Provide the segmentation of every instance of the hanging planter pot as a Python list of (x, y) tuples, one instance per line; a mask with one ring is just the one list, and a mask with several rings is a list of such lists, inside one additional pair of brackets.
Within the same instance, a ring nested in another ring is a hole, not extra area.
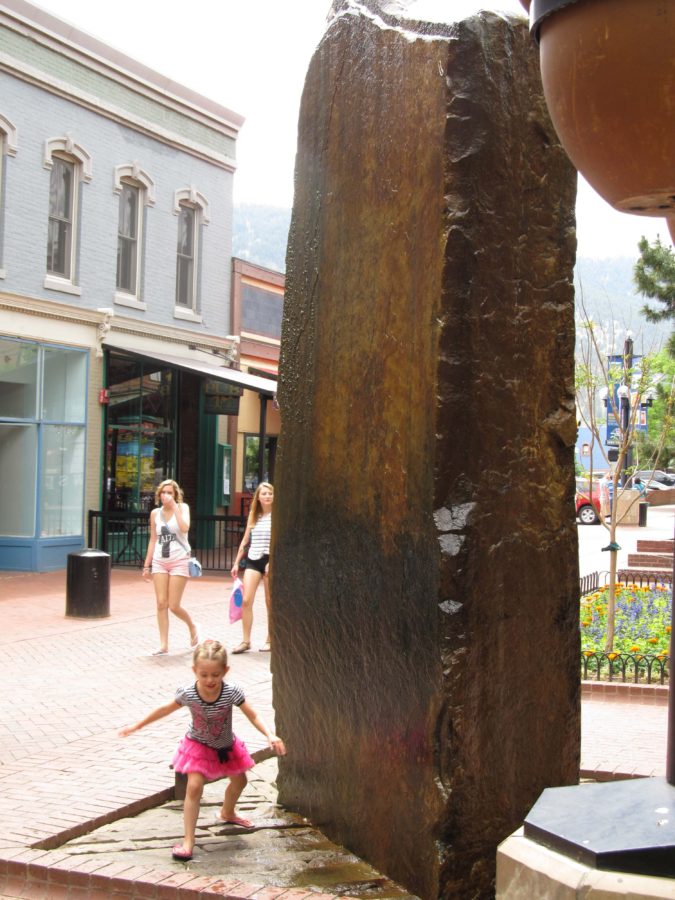
[(520, 0), (529, 13), (532, 31), (539, 44), (542, 82), (549, 112), (560, 141), (574, 165), (604, 199), (620, 211), (669, 218), (672, 232), (675, 224), (675, 3), (668, 0)]

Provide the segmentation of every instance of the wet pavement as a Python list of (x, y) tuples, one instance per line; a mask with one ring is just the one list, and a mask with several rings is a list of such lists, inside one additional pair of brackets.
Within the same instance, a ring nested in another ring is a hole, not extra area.
[[(169, 897), (216, 896), (300, 899), (305, 896), (406, 897), (412, 896), (344, 849), (333, 844), (306, 821), (276, 806), (276, 758), (257, 764), (238, 807), (256, 826), (250, 831), (211, 823), (222, 799), (223, 782), (207, 787), (198, 826), (196, 851), (190, 864), (173, 861), (169, 849), (182, 838), (182, 803), (172, 801), (174, 778), (168, 764), (188, 721), (182, 710), (122, 740), (117, 731), (173, 697), (176, 687), (192, 680), (188, 629), (172, 616), (169, 655), (156, 658), (157, 636), (152, 586), (142, 581), (137, 570), (112, 569), (110, 617), (91, 619), (65, 617), (65, 572), (42, 574), (0, 573), (0, 673), (5, 690), (0, 701), (0, 896), (26, 897), (99, 896)], [(259, 652), (267, 632), (263, 592), (256, 598), (252, 651), (231, 657), (228, 679), (242, 684), (248, 701), (271, 725), (274, 721), (269, 653)], [(230, 648), (240, 641), (240, 624), (228, 624), (229, 577), (207, 576), (189, 583), (183, 602), (199, 626), (201, 636), (216, 638)], [(234, 729), (254, 754), (264, 749), (265, 739), (235, 710)]]
[[(222, 786), (207, 785), (197, 827), (197, 841), (193, 860), (187, 863), (173, 862), (169, 864), (174, 871), (198, 873), (203, 876), (227, 876), (240, 882), (284, 889), (319, 891), (326, 894), (345, 894), (351, 897), (402, 898), (412, 896), (343, 848), (335, 845), (303, 819), (278, 808), (273, 783), (277, 762), (270, 760), (258, 765), (239, 806), (240, 813), (255, 822), (257, 827), (249, 831), (216, 821), (222, 799)], [(182, 840), (182, 802), (173, 801), (135, 817), (120, 820), (66, 844), (60, 849), (73, 859), (103, 856), (108, 861), (123, 863), (133, 855), (135, 865), (146, 865), (159, 869), (167, 865), (167, 848)]]
[[(116, 897), (256, 897), (260, 900), (324, 900), (328, 897), (407, 897), (411, 896), (341, 847), (337, 847), (308, 822), (276, 806), (275, 759), (256, 765), (239, 807), (257, 826), (252, 831), (211, 823), (221, 800), (222, 784), (208, 785), (198, 825), (196, 853), (189, 864), (172, 861), (169, 848), (183, 836), (181, 804), (173, 801), (173, 775), (168, 764), (187, 723), (181, 711), (125, 739), (117, 738), (118, 729), (172, 698), (176, 687), (191, 680), (187, 628), (172, 617), (169, 655), (153, 658), (157, 637), (152, 586), (141, 581), (138, 571), (112, 570), (111, 617), (99, 619), (65, 618), (65, 572), (42, 574), (0, 573), (0, 674), (4, 689), (0, 703), (0, 897), (81, 898)], [(664, 690), (628, 695), (589, 695), (582, 702), (582, 770), (586, 776), (663, 774), (665, 763), (667, 707)], [(241, 684), (251, 705), (273, 723), (270, 653), (259, 652), (266, 634), (265, 607), (262, 595), (256, 600), (252, 652), (232, 657), (230, 679)], [(200, 625), (202, 637), (214, 637), (231, 647), (240, 641), (240, 625), (230, 626), (227, 618), (228, 578), (207, 576), (189, 583), (183, 603)], [(634, 551), (637, 538), (672, 537), (673, 506), (650, 511), (650, 527), (621, 532), (622, 555)], [(601, 528), (579, 526), (581, 571), (603, 570)], [(235, 713), (235, 730), (252, 751), (261, 751), (265, 742), (244, 716)]]

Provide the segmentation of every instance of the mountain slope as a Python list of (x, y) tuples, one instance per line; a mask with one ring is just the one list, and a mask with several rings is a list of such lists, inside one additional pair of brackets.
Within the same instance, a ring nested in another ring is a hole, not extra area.
[[(577, 322), (588, 317), (602, 326), (607, 347), (620, 351), (627, 331), (631, 331), (636, 343), (636, 353), (650, 352), (665, 344), (670, 333), (670, 325), (666, 323), (648, 323), (640, 313), (644, 300), (635, 293), (632, 276), (635, 259), (624, 257), (612, 259), (600, 259), (579, 257), (575, 272), (575, 283)], [(283, 273), (285, 269), (286, 246), (291, 214), (291, 209), (263, 205), (237, 204), (234, 208), (233, 254), (240, 258)]]

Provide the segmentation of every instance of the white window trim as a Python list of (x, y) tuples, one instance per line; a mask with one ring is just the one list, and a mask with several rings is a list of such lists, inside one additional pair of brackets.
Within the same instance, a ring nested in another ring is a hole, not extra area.
[[(12, 122), (5, 115), (0, 114), (0, 199), (2, 195), (3, 183), (2, 177), (3, 173), (2, 157), (5, 155), (15, 157), (18, 151), (18, 133), (16, 128)], [(3, 266), (0, 270), (0, 280), (6, 279), (6, 270)], [(0, 207), (0, 216), (3, 210)]]
[(8, 156), (16, 156), (18, 149), (18, 131), (11, 121), (1, 114), (0, 115), (0, 131), (3, 135), (5, 140), (5, 151)]
[(185, 307), (176, 305), (174, 308), (174, 318), (188, 321), (199, 324), (202, 324), (202, 315), (192, 310)]
[[(80, 294), (81, 290), (69, 290), (67, 286), (76, 287), (75, 275), (77, 258), (77, 238), (80, 182), (81, 175), (79, 161), (72, 160), (61, 160), (74, 168), (71, 220), (70, 257), (70, 277), (54, 272), (47, 271), (43, 285), (46, 288), (63, 291), (67, 293)], [(51, 159), (49, 169), (53, 169), (53, 163)]]
[(143, 301), (139, 300), (137, 296), (118, 290), (113, 294), (113, 301), (115, 305), (123, 306), (143, 311), (147, 311), (147, 304)]
[(174, 197), (173, 212), (176, 216), (180, 215), (181, 205), (185, 204), (194, 208), (196, 212), (194, 250), (194, 300), (195, 306), (191, 309), (174, 303), (174, 318), (192, 322), (197, 324), (202, 323), (202, 314), (195, 309), (198, 301), (198, 288), (200, 273), (198, 269), (198, 262), (201, 250), (200, 231), (200, 226), (210, 224), (210, 207), (208, 199), (192, 185), (174, 191)]
[(91, 155), (80, 145), (75, 142), (69, 133), (62, 137), (56, 137), (50, 138), (45, 141), (43, 163), (43, 167), (51, 170), (53, 166), (52, 156), (56, 153), (60, 153), (73, 158), (79, 162), (79, 178), (87, 183), (91, 182), (93, 176), (92, 159)]
[(180, 189), (174, 192), (174, 197), (173, 212), (177, 217), (180, 213), (181, 203), (186, 202), (199, 209), (200, 213), (200, 224), (208, 225), (210, 221), (210, 206), (208, 201), (205, 196), (193, 186)]
[(121, 194), (123, 180), (137, 182), (143, 189), (143, 203), (147, 206), (154, 206), (156, 201), (155, 194), (155, 183), (148, 173), (142, 169), (137, 161), (127, 164), (122, 164), (114, 167), (113, 192), (117, 194)]
[(145, 238), (143, 216), (141, 212), (143, 207), (155, 205), (155, 186), (153, 181), (147, 173), (135, 161), (130, 164), (122, 164), (114, 168), (113, 193), (120, 195), (125, 182), (139, 190), (140, 200), (138, 212), (136, 254), (136, 290), (134, 294), (116, 288), (113, 297), (114, 304), (145, 311), (147, 307), (141, 296), (143, 253)]
[(59, 291), (77, 296), (81, 295), (81, 287), (77, 285), (75, 281), (78, 246), (77, 238), (79, 227), (79, 184), (82, 180), (87, 183), (91, 182), (93, 176), (92, 157), (81, 145), (75, 142), (69, 132), (64, 136), (48, 138), (45, 142), (44, 147), (43, 167), (51, 172), (53, 168), (53, 156), (59, 154), (74, 161), (75, 169), (71, 248), (71, 274), (69, 279), (52, 273), (47, 273), (43, 283), (43, 288)]
[(69, 280), (54, 274), (46, 274), (43, 284), (44, 288), (61, 292), (77, 296), (81, 296), (82, 290), (80, 286)]

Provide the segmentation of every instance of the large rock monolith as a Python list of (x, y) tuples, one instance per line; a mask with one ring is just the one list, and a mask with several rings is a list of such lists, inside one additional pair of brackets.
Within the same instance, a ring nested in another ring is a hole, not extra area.
[(277, 728), (289, 745), (280, 769), (280, 799), (423, 898), (492, 897), (496, 846), (517, 827), (544, 787), (575, 782), (579, 766), (578, 564), (574, 512), (573, 286), (575, 176), (549, 123), (539, 81), (537, 56), (523, 20), (486, 13), (448, 25), (418, 22), (386, 12), (399, 4), (344, 0), (310, 63), (300, 115), (295, 198), (288, 252), (280, 388), (282, 433), (277, 464), (273, 556), (273, 670)]

